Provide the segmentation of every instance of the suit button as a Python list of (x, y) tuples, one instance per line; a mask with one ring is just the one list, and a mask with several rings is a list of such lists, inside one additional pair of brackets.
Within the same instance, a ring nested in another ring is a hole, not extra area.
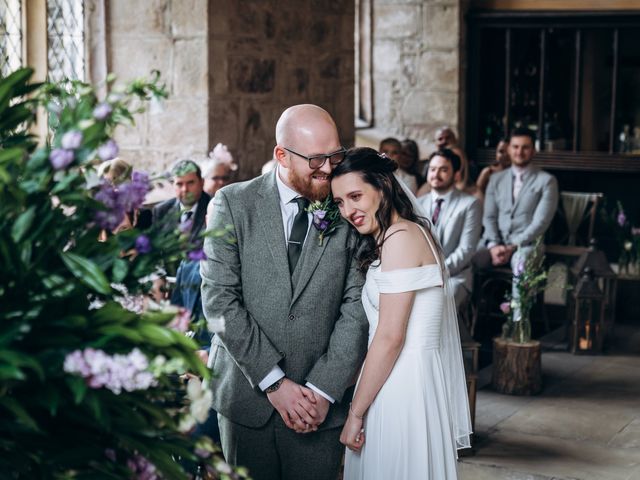
[(295, 317), (293, 314), (290, 314), (288, 317), (289, 320), (292, 321), (296, 318)]

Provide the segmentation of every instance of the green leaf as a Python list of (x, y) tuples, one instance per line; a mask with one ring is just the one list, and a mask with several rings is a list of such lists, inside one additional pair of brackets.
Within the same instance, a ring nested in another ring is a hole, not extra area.
[(138, 326), (138, 330), (148, 342), (154, 345), (163, 347), (172, 345), (177, 342), (173, 331), (167, 328), (152, 324), (142, 324)]
[(121, 325), (108, 325), (98, 329), (98, 333), (115, 337), (119, 336), (127, 338), (137, 343), (141, 343), (144, 341), (144, 337), (138, 331), (126, 327)]
[(15, 243), (19, 243), (32, 225), (34, 220), (36, 216), (36, 206), (32, 205), (29, 209), (21, 214), (15, 222), (11, 231), (11, 237)]
[(33, 418), (29, 414), (15, 399), (8, 397), (0, 397), (0, 405), (14, 414), (19, 421), (32, 430), (36, 431), (40, 431), (37, 424)]
[(64, 378), (71, 391), (72, 392), (75, 404), (80, 404), (84, 398), (87, 392), (88, 387), (84, 379), (74, 375), (71, 375)]
[(22, 370), (13, 365), (0, 365), (0, 380), (23, 380), (26, 378)]
[(38, 376), (40, 380), (43, 380), (45, 375), (41, 365), (35, 358), (27, 354), (25, 354), (12, 350), (0, 350), (0, 361), (4, 361), (17, 367), (25, 367), (34, 371)]
[(61, 253), (62, 260), (74, 276), (84, 284), (90, 288), (98, 292), (106, 295), (111, 293), (111, 288), (107, 279), (104, 274), (94, 262), (86, 258), (71, 252)]
[(112, 269), (113, 278), (114, 282), (122, 282), (127, 275), (129, 268), (129, 262), (121, 258), (117, 258), (114, 262)]

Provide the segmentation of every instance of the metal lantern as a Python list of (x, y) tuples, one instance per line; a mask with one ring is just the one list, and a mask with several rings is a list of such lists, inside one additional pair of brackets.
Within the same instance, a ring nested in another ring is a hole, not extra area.
[(571, 271), (577, 283), (585, 269), (590, 269), (603, 295), (602, 310), (601, 314), (604, 323), (603, 340), (607, 337), (612, 330), (615, 322), (615, 308), (617, 284), (617, 275), (612, 269), (604, 253), (597, 248), (597, 243), (595, 239), (591, 239), (589, 248), (579, 258), (572, 267)]
[(604, 311), (605, 295), (599, 287), (591, 268), (586, 267), (583, 271), (572, 294), (572, 320), (570, 332), (570, 348), (572, 353), (601, 353), (605, 331)]

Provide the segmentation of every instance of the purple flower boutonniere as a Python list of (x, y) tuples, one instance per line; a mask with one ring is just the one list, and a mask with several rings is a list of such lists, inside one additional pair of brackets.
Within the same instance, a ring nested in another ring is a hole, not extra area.
[(318, 239), (321, 246), (325, 237), (329, 235), (335, 230), (341, 219), (338, 207), (333, 201), (333, 200), (330, 194), (324, 201), (313, 201), (305, 211), (312, 213), (313, 217), (312, 224), (319, 232)]

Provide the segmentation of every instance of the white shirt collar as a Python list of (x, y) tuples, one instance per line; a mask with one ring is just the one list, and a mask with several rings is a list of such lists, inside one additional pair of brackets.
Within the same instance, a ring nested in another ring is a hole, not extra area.
[(520, 174), (523, 178), (531, 169), (531, 164), (526, 165), (528, 166), (523, 167), (515, 165), (512, 164), (511, 167), (512, 175), (517, 176)]
[(435, 190), (431, 190), (431, 193), (432, 201), (435, 205), (435, 203), (438, 198), (442, 198), (444, 201), (444, 203), (449, 203), (451, 196), (452, 196), (453, 188), (443, 195), (439, 194)]
[(285, 205), (289, 204), (292, 200), (296, 198), (301, 196), (300, 194), (284, 183), (280, 176), (282, 172), (280, 166), (278, 165), (275, 172), (278, 191), (281, 203)]
[(187, 211), (192, 211), (195, 215), (199, 201), (197, 201), (190, 207), (188, 207), (179, 202), (180, 212), (183, 213)]

